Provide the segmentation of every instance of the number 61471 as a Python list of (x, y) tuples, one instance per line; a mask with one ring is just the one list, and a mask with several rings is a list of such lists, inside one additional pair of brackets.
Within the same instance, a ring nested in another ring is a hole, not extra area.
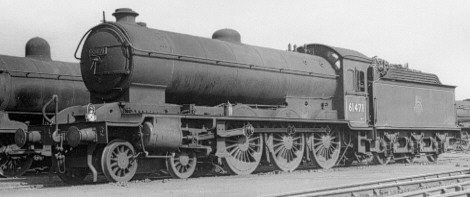
[(365, 104), (361, 103), (349, 103), (348, 108), (349, 112), (365, 112)]

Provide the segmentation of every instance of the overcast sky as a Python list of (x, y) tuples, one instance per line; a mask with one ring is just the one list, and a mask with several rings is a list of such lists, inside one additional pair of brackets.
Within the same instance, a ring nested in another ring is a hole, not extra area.
[(233, 28), (241, 33), (243, 43), (283, 50), (287, 49), (288, 42), (299, 45), (307, 43), (319, 43), (356, 50), (370, 57), (378, 56), (392, 63), (408, 63), (410, 68), (437, 74), (443, 83), (458, 86), (456, 90), (456, 99), (470, 98), (470, 24), (470, 1), (463, 0), (417, 1), (404, 0), (382, 1), (377, 0), (361, 1), (266, 0), (172, 0), (165, 1), (155, 0), (141, 1), (105, 0), (78, 0), (74, 1), (56, 0), (0, 0), (1, 13), (0, 22), (0, 54), (19, 56), (24, 56), (24, 45), (30, 38), (38, 36), (47, 40), (51, 46), (53, 60), (76, 61), (73, 57), (74, 50), (83, 34), (102, 20), (102, 11), (106, 12), (106, 20), (114, 20), (112, 14), (116, 8), (128, 7), (139, 13), (137, 20), (145, 22), (152, 28), (206, 37), (210, 37), (215, 30), (223, 28)]

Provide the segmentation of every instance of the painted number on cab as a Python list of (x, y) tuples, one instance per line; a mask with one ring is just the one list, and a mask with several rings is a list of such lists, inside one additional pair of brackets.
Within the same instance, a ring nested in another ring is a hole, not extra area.
[(345, 110), (345, 118), (350, 121), (356, 123), (361, 124), (365, 124), (367, 120), (367, 98), (363, 96), (357, 96), (347, 95), (346, 97)]
[(348, 111), (351, 112), (357, 112), (361, 113), (365, 112), (365, 104), (363, 103), (356, 103), (350, 102), (348, 105)]

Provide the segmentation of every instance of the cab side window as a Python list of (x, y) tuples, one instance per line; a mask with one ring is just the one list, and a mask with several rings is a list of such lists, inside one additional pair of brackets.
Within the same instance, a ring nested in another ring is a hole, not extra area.
[(345, 87), (344, 87), (346, 91), (357, 92), (365, 92), (366, 90), (366, 80), (365, 73), (366, 72), (355, 69), (348, 69), (346, 73), (345, 80), (349, 82), (350, 83), (345, 83)]
[(360, 71), (356, 70), (356, 92), (365, 92), (365, 76), (363, 71)]

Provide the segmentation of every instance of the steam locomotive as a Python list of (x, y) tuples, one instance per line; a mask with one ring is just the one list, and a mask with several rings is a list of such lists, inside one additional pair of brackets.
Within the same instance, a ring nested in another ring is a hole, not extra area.
[[(376, 58), (370, 58), (356, 51), (319, 44), (308, 44), (286, 51), (248, 45), (241, 42), (241, 36), (236, 30), (224, 29), (215, 32), (210, 39), (148, 28), (145, 23), (136, 23), (137, 12), (124, 8), (115, 11), (116, 22), (105, 21), (91, 29), (84, 35), (80, 63), (83, 80), (90, 93), (90, 105), (69, 107), (55, 114), (51, 125), (30, 126), (26, 129), (22, 128), (15, 133), (15, 144), (20, 147), (31, 147), (39, 144), (50, 147), (61, 179), (68, 183), (78, 183), (91, 172), (95, 182), (99, 173), (103, 173), (109, 181), (129, 181), (137, 174), (166, 170), (174, 178), (188, 178), (214, 164), (233, 174), (250, 174), (262, 165), (268, 165), (282, 171), (293, 171), (301, 165), (310, 165), (322, 168), (330, 168), (340, 163), (348, 164), (354, 161), (373, 158), (376, 163), (385, 164), (392, 160), (410, 162), (421, 155), (432, 161), (460, 139), (462, 132), (456, 123), (454, 87), (442, 84), (436, 75), (414, 70)], [(50, 103), (62, 103), (54, 96)], [(41, 136), (41, 140), (31, 140), (34, 135)]]
[(456, 101), (456, 108), (457, 120), (459, 125), (462, 129), (461, 142), (459, 145), (462, 150), (466, 151), (470, 150), (470, 140), (470, 136), (468, 135), (470, 132), (470, 99), (460, 101)]
[[(49, 100), (52, 95), (58, 95), (62, 100), (57, 109), (63, 109), (68, 106), (75, 105), (82, 105), (88, 103), (89, 98), (89, 94), (82, 81), (78, 64), (56, 61), (52, 61), (50, 54), (50, 47), (46, 40), (36, 37), (28, 41), (25, 48), (25, 53), (26, 57), (16, 57), (4, 55), (0, 55), (0, 163), (0, 174), (4, 176), (19, 176), (29, 169), (32, 164), (34, 159), (39, 160), (43, 160), (43, 156), (50, 156), (50, 147), (42, 146), (31, 146), (21, 149), (15, 145), (14, 135), (17, 129), (27, 129), (27, 125), (39, 125), (44, 123), (43, 112), (50, 115), (55, 108), (47, 108), (43, 109), (43, 105)], [(30, 136), (32, 141), (40, 140), (40, 136), (33, 133)]]

